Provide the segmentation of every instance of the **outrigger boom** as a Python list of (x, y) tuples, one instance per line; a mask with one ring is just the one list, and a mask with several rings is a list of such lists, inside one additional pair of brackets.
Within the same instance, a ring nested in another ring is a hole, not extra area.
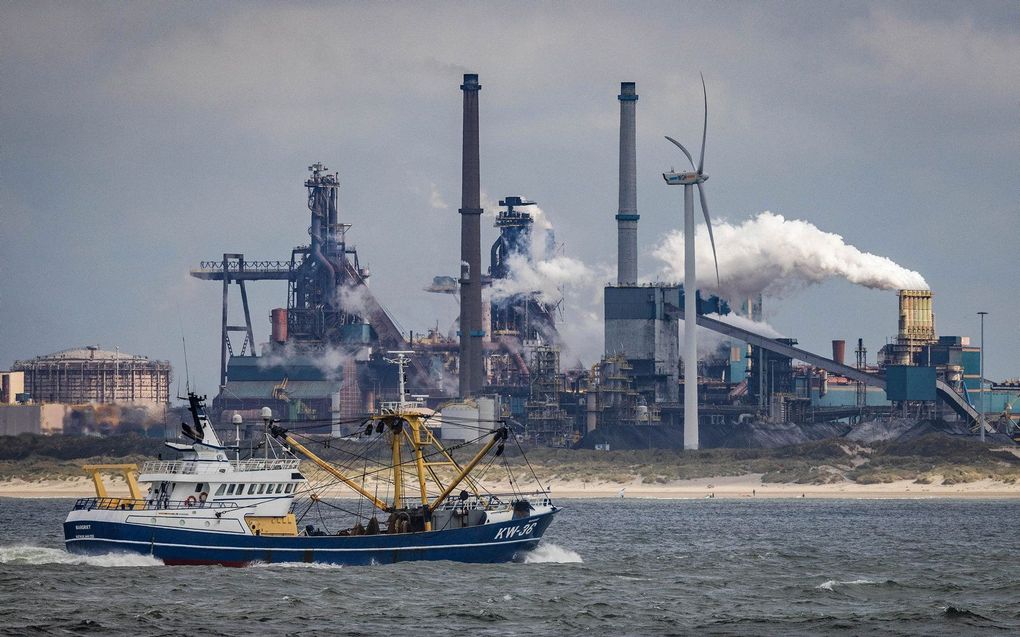
[[(467, 477), (478, 464), (497, 444), (501, 445), (510, 435), (505, 425), (491, 431), (492, 437), (462, 469), (458, 473), (435, 499), (429, 502), (426, 484), (426, 464), (422, 450), (426, 445), (422, 443), (422, 430), (425, 426), (419, 416), (415, 414), (377, 416), (371, 419), (389, 425), (392, 437), (392, 448), (394, 472), (394, 504), (390, 505), (368, 491), (334, 465), (321, 458), (291, 436), (288, 430), (277, 425), (272, 425), (269, 430), (271, 434), (364, 497), (382, 512), (390, 513), (397, 509), (402, 498), (403, 476), (400, 449), (404, 422), (408, 425), (413, 433), (409, 437), (413, 447), (422, 506), (433, 513)], [(434, 444), (439, 444), (428, 431), (428, 438)], [(440, 446), (445, 456), (450, 458), (445, 449)], [(502, 446), (497, 452), (501, 456)]]

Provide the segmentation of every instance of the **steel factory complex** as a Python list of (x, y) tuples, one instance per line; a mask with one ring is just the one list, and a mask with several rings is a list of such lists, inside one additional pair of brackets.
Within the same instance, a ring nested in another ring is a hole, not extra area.
[[(560, 333), (572, 328), (560, 320), (559, 305), (535, 292), (512, 290), (516, 264), (532, 262), (552, 235), (535, 231), (535, 203), (520, 195), (503, 196), (494, 220), (498, 235), (483, 263), (479, 141), (481, 86), (477, 75), (466, 74), (460, 87), (463, 107), (460, 276), (435, 276), (423, 292), (460, 296), (460, 317), (455, 329), (402, 333), (368, 285), (370, 276), (348, 236), (353, 226), (339, 215), (340, 175), (314, 163), (306, 182), (309, 242), (291, 248), (289, 258), (262, 261), (231, 252), (197, 265), (191, 276), (221, 285), (219, 386), (212, 403), (212, 418), (228, 424), (236, 413), (246, 422), (259, 422), (259, 411), (268, 405), (279, 419), (305, 422), (312, 431), (344, 436), (360, 428), (362, 417), (400, 399), (396, 354), (410, 358), (406, 379), (412, 398), (437, 414), (433, 422), (447, 439), (470, 439), (496, 419), (509, 422), (521, 439), (549, 446), (601, 445), (599, 434), (617, 428), (683, 430), (683, 384), (699, 383), (701, 429), (727, 429), (751, 422), (800, 424), (862, 420), (886, 415), (958, 421), (974, 432), (1013, 434), (1017, 420), (1011, 411), (1020, 393), (1020, 381), (991, 382), (983, 379), (980, 345), (965, 336), (938, 335), (931, 290), (898, 291), (898, 334), (870, 356), (862, 340), (832, 340), (832, 352), (814, 353), (799, 349), (795, 339), (771, 339), (739, 326), (762, 320), (762, 298), (724, 299), (695, 292), (699, 326), (724, 336), (716, 352), (689, 366), (678, 350), (686, 291), (678, 284), (646, 284), (638, 280), (636, 121), (639, 96), (634, 82), (622, 82), (619, 95), (619, 198), (617, 212), (617, 278), (604, 289), (604, 356), (588, 368), (562, 368)], [(0, 434), (68, 431), (67, 413), (52, 405), (170, 404), (172, 376), (169, 363), (92, 346), (16, 362), (0, 376)], [(247, 287), (262, 281), (287, 281), (287, 295), (275, 308), (249, 307)], [(268, 327), (269, 342), (257, 342), (255, 333)], [(296, 221), (295, 236), (306, 226)]]

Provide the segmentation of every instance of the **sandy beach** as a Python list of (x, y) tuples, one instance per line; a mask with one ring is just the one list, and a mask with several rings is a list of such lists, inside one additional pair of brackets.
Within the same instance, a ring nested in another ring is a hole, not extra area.
[[(722, 499), (745, 498), (841, 498), (864, 499), (973, 498), (1007, 499), (1020, 498), (1020, 485), (984, 480), (950, 485), (917, 483), (907, 480), (878, 484), (857, 484), (849, 481), (822, 485), (762, 483), (760, 473), (737, 476), (674, 481), (665, 483), (645, 484), (636, 479), (627, 483), (605, 482), (554, 481), (549, 485), (553, 498), (615, 498), (621, 496), (629, 498), (678, 499), (717, 498)], [(16, 479), (0, 482), (0, 497), (48, 498), (90, 497), (96, 495), (91, 479), (82, 477), (77, 479), (28, 481)], [(109, 495), (119, 497), (129, 495), (124, 481), (107, 477), (106, 482)], [(512, 491), (508, 484), (490, 483), (486, 487), (492, 492), (503, 493)], [(329, 488), (328, 495), (346, 497), (346, 493)], [(536, 489), (534, 484), (518, 485), (524, 491)]]

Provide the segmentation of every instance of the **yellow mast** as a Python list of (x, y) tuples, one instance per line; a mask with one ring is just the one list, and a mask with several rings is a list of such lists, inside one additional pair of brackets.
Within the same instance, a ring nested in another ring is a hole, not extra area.
[(417, 416), (410, 416), (407, 420), (411, 428), (411, 440), (413, 447), (418, 478), (420, 491), (421, 502), (424, 506), (428, 504), (428, 499), (425, 476), (426, 471), (424, 457), (422, 453), (421, 428), (422, 424), (420, 420)]
[(402, 421), (398, 418), (390, 422), (391, 443), (394, 478), (394, 489), (393, 508), (396, 509), (402, 508), (402, 492), (403, 470), (401, 458), (402, 428)]
[(288, 435), (285, 429), (273, 425), (270, 430), (274, 436), (282, 437), (290, 447), (297, 450), (329, 474), (335, 477), (366, 498), (377, 508), (384, 512), (388, 512), (392, 509), (384, 502), (364, 489), (349, 477), (344, 474), (333, 465), (323, 460)]
[[(461, 467), (429, 430), (425, 429), (426, 443), (422, 439), (423, 422), (420, 414), (406, 409), (416, 404), (406, 401), (404, 366), (408, 360), (405, 355), (413, 352), (406, 351), (393, 351), (397, 358), (388, 360), (398, 365), (399, 400), (393, 412), (372, 418), (388, 426), (389, 430), (393, 465), (394, 492), (393, 505), (390, 506), (367, 491), (333, 465), (323, 460), (288, 435), (286, 429), (274, 425), (271, 429), (272, 435), (283, 438), (289, 446), (306, 456), (318, 466), (344, 483), (369, 500), (379, 509), (385, 512), (391, 512), (403, 507), (403, 462), (401, 453), (402, 441), (406, 437), (412, 449), (418, 480), (421, 504), (431, 511), (436, 510), (457, 486), (466, 481), (477, 496), (478, 488), (468, 475), (497, 443), (507, 439), (508, 432), (505, 426), (491, 432), (494, 436), (472, 459), (466, 466)], [(426, 461), (421, 448), (426, 444), (434, 445), (445, 459), (460, 472), (444, 489), (430, 466)], [(429, 503), (426, 484), (426, 471), (432, 472), (433, 478), (443, 493)], [(410, 428), (409, 432), (404, 430), (404, 422)], [(431, 530), (431, 524), (426, 522), (426, 530)]]

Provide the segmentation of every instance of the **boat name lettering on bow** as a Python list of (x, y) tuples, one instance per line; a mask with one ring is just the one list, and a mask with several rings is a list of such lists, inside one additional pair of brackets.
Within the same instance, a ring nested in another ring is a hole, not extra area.
[(519, 526), (508, 527), (499, 530), (494, 539), (498, 540), (503, 539), (511, 539), (515, 537), (531, 535), (537, 525), (537, 522), (532, 522), (521, 527)]

